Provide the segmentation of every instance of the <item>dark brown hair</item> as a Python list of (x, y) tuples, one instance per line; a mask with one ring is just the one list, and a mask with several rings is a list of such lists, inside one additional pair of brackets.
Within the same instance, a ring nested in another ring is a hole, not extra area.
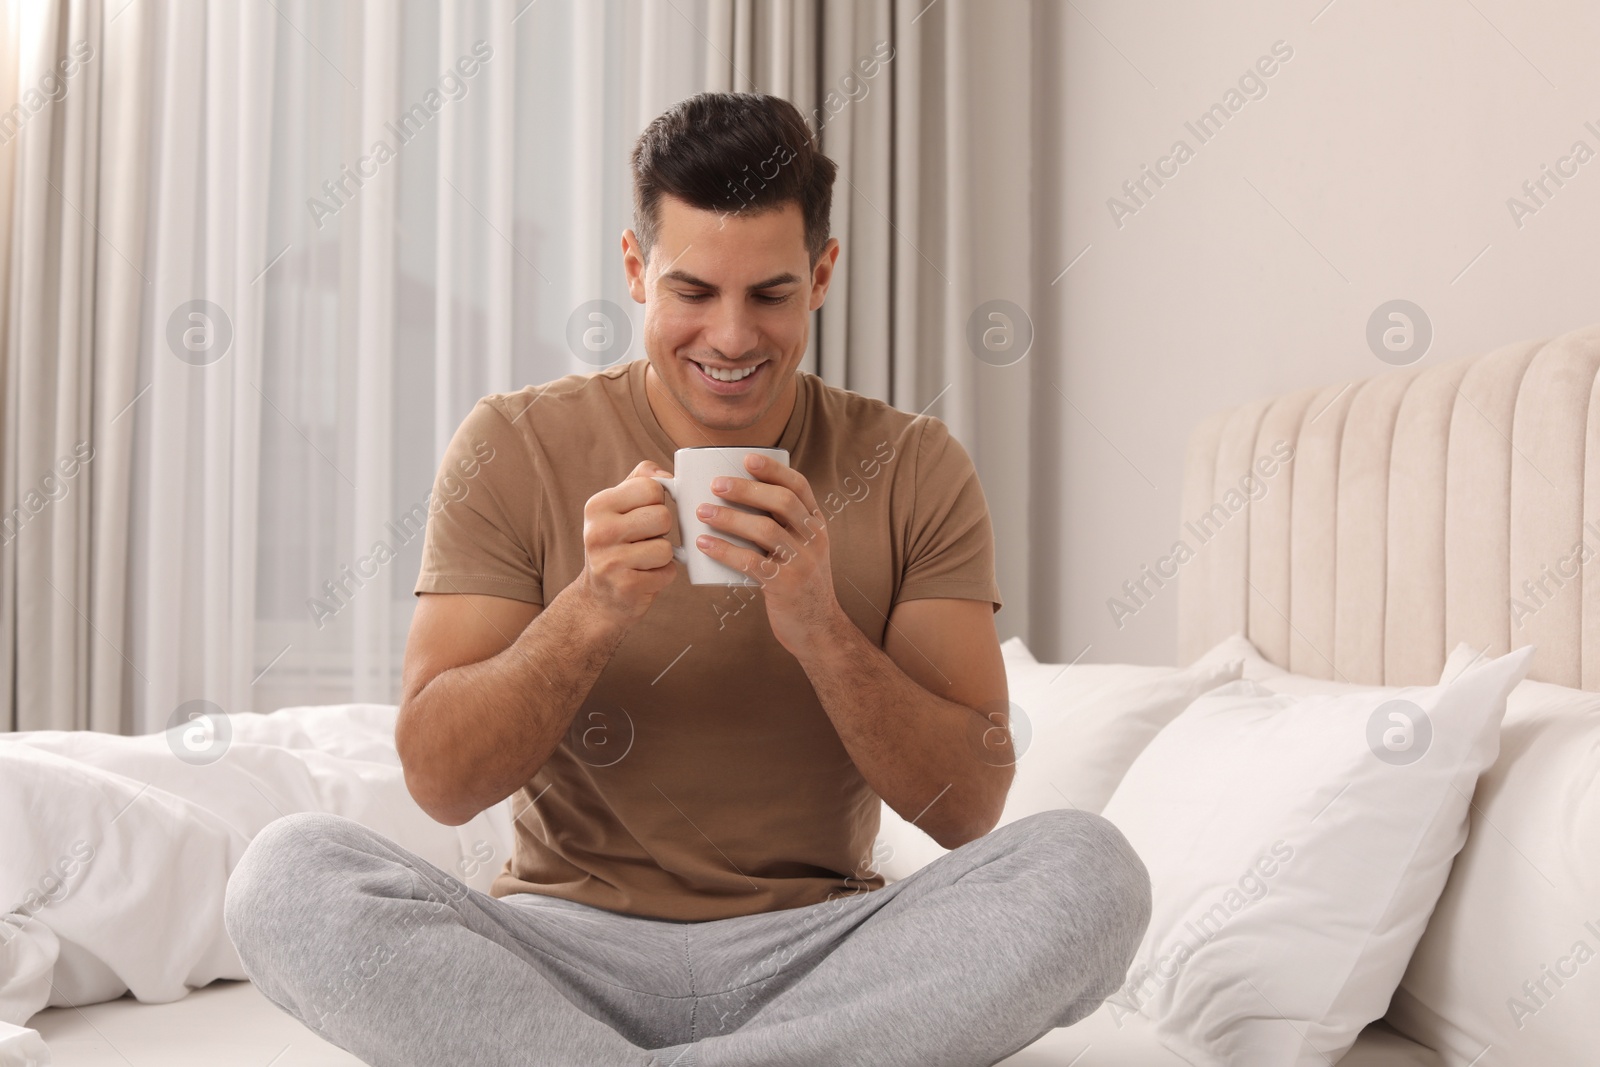
[(634, 227), (646, 259), (656, 239), (661, 196), (670, 195), (698, 209), (729, 214), (774, 210), (789, 202), (799, 203), (804, 219), (806, 244), (814, 266), (828, 241), (832, 187), (838, 166), (821, 153), (799, 111), (787, 100), (766, 94), (706, 92), (682, 100), (654, 119), (638, 138), (631, 156), (634, 193)]

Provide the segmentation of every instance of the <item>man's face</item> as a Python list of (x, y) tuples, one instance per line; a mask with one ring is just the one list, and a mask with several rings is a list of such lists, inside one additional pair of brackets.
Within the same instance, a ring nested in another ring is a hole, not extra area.
[(684, 415), (709, 431), (739, 431), (756, 425), (789, 392), (806, 347), (811, 312), (822, 305), (839, 247), (832, 239), (814, 269), (809, 262), (801, 207), (792, 201), (760, 213), (704, 211), (669, 196), (660, 201), (657, 240), (645, 265), (632, 230), (624, 234), (625, 267), (632, 296), (645, 305), (644, 340), (646, 355), (659, 381)]

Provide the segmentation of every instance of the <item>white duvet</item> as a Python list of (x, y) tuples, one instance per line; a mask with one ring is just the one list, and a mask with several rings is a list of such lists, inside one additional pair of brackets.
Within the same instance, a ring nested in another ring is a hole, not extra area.
[(508, 806), (503, 803), (460, 827), (442, 826), (423, 813), (407, 792), (393, 742), (395, 706), (352, 704), (228, 716), (232, 741), (218, 760), (199, 766), (179, 758), (181, 733), (125, 737), (101, 733), (44, 731), (0, 734), (0, 968), (0, 1065), (49, 1063), (39, 1036), (22, 1025), (44, 1006), (81, 1006), (131, 993), (141, 1001), (166, 1002), (219, 978), (246, 977), (222, 924), (224, 890), (229, 875), (252, 837), (276, 817), (300, 811), (328, 811), (356, 820), (483, 891), (509, 856), (512, 836)]

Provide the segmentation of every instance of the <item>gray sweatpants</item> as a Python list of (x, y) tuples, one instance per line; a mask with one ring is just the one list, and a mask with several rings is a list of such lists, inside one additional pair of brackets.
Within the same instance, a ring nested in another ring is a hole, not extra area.
[(995, 829), (898, 882), (800, 908), (699, 922), (642, 918), (536, 893), (492, 899), (351, 820), (324, 814), (296, 814), (273, 822), (254, 839), (228, 884), (224, 922), (250, 976), (268, 998), (328, 1040), (377, 1067), (510, 1067), (837, 1067), (985, 1067), (1091, 1012), (1120, 985), (1151, 913), (1148, 873), (1123, 836), (1099, 816), (1065, 810), (1039, 813)]

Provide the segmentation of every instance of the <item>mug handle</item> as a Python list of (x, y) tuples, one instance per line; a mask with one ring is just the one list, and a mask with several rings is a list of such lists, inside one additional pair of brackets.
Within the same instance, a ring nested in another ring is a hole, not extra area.
[[(672, 476), (660, 475), (649, 476), (664, 487), (670, 497), (676, 500), (676, 478)], [(688, 556), (685, 547), (681, 545), (672, 545), (672, 552), (674, 560), (682, 564), (688, 565)]]

